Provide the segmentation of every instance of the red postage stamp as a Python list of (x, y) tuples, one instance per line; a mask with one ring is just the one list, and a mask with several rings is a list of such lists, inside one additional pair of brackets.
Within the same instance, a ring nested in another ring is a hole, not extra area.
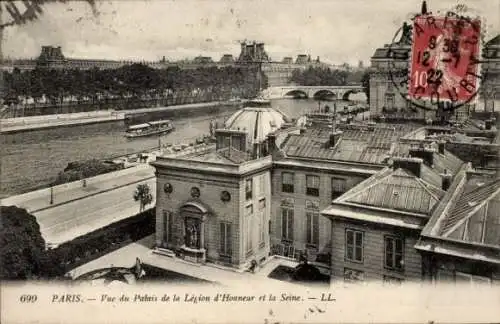
[(479, 70), (480, 40), (481, 23), (479, 19), (472, 19), (456, 15), (448, 15), (444, 17), (438, 17), (430, 15), (423, 15), (415, 18), (413, 26), (413, 36), (408, 89), (408, 96), (413, 99), (427, 99), (433, 102), (446, 101), (456, 103), (467, 102), (477, 93), (480, 77)]

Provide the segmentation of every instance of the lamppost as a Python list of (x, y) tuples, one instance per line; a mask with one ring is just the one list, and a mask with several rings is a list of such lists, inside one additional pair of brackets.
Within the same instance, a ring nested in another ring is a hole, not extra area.
[(51, 206), (54, 202), (54, 195), (53, 188), (51, 185), (50, 190), (50, 204)]

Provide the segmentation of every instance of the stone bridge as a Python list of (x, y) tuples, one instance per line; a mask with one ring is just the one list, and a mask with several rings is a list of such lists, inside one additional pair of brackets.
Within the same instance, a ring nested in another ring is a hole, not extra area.
[(349, 85), (345, 86), (280, 86), (270, 87), (262, 91), (264, 97), (272, 99), (281, 98), (289, 96), (308, 98), (316, 98), (328, 96), (331, 98), (347, 100), (350, 94), (363, 92), (363, 88), (362, 85)]

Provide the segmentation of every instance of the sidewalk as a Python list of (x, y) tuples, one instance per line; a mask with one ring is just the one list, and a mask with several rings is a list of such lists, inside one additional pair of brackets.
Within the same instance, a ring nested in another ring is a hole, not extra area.
[(126, 169), (109, 173), (86, 179), (87, 185), (83, 188), (83, 181), (78, 181), (53, 187), (53, 204), (50, 204), (51, 190), (50, 188), (43, 189), (21, 195), (13, 196), (1, 200), (1, 205), (15, 205), (19, 207), (27, 209), (31, 213), (39, 212), (46, 209), (51, 208), (77, 200), (115, 189), (138, 182), (154, 178), (154, 168), (147, 164), (144, 164)]
[(299, 264), (295, 261), (282, 259), (283, 258), (272, 257), (260, 268), (254, 273), (237, 271), (235, 269), (220, 267), (209, 264), (204, 265), (191, 263), (181, 259), (155, 254), (151, 251), (154, 245), (154, 234), (141, 240), (128, 245), (72, 270), (68, 273), (74, 278), (93, 270), (110, 267), (131, 267), (135, 264), (135, 259), (139, 258), (143, 263), (193, 277), (209, 281), (227, 287), (240, 287), (248, 290), (250, 286), (251, 289), (288, 288), (294, 289), (303, 287), (303, 285), (268, 278), (269, 273), (279, 265), (283, 265), (293, 267)]

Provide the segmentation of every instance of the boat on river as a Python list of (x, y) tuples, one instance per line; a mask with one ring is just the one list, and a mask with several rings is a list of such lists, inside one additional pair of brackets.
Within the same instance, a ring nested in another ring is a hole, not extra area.
[(156, 121), (153, 121), (145, 123), (134, 125), (129, 126), (124, 135), (128, 138), (132, 138), (149, 136), (154, 135), (159, 135), (171, 132), (175, 129), (171, 120), (160, 120)]

